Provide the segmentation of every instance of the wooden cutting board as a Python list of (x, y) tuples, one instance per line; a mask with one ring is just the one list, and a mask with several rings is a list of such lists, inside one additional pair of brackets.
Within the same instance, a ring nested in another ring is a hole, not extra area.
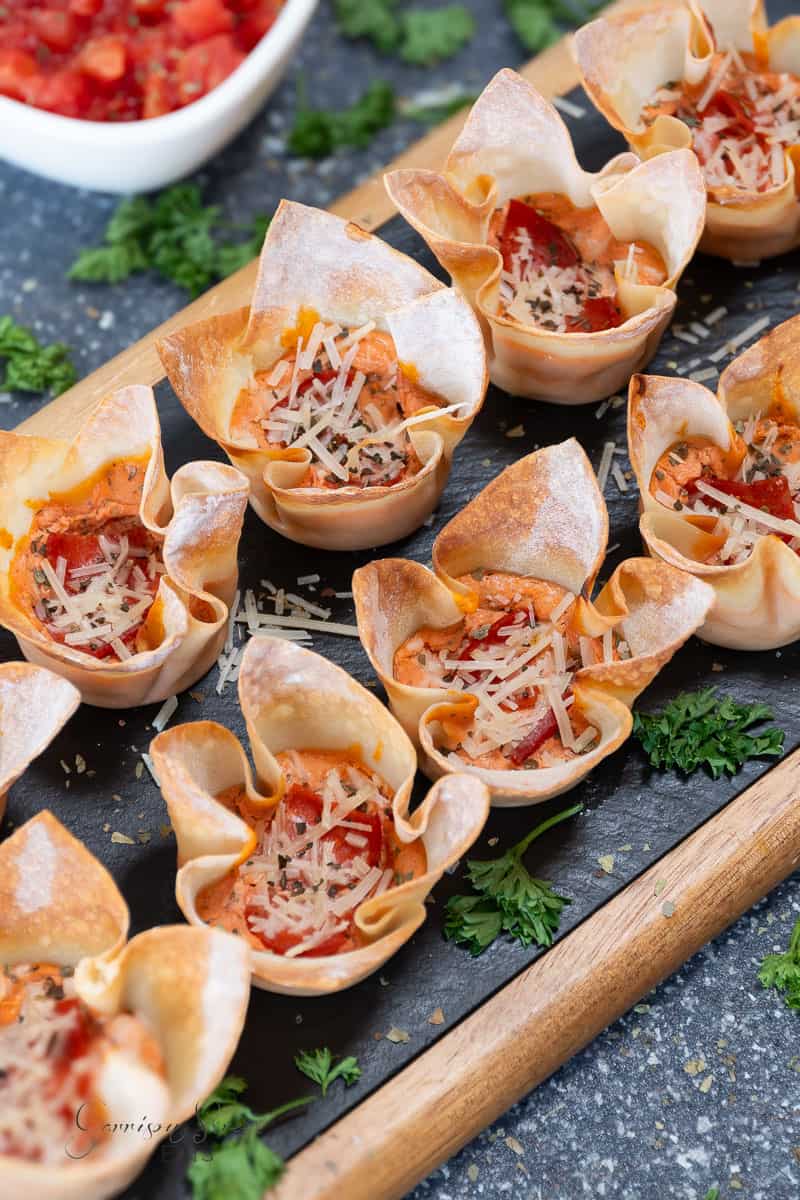
[[(800, 750), (768, 772), (491, 998), (293, 1158), (274, 1200), (398, 1200), (421, 1179), (577, 1051), (786, 876), (800, 863)], [(156, 339), (173, 328), (247, 303), (255, 274), (255, 262), (215, 287), (17, 427), (21, 432), (70, 437), (99, 396), (128, 383), (156, 384), (165, 376), (155, 349)], [(521, 72), (546, 96), (567, 93), (579, 82), (566, 38), (528, 64)], [(379, 174), (332, 204), (332, 210), (372, 230), (381, 227), (393, 214)], [(439, 167), (463, 120), (462, 114), (438, 127), (388, 166)], [(675, 908), (665, 920), (662, 899), (667, 894)], [(626, 1), (612, 9), (637, 6)]]

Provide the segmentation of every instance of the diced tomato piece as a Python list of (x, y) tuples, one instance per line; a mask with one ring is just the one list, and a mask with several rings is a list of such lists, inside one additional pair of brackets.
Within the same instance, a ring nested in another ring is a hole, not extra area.
[(251, 50), (270, 29), (274, 23), (280, 10), (280, 0), (258, 0), (255, 4), (248, 5), (251, 10), (238, 26), (237, 33), (240, 45), (247, 51)]
[(90, 17), (99, 14), (103, 7), (103, 0), (70, 0), (69, 5), (69, 11), (79, 17)]
[(38, 76), (28, 98), (30, 102), (43, 109), (71, 117), (81, 117), (85, 112), (90, 99), (90, 91), (85, 77), (79, 72), (70, 68), (62, 68), (49, 75)]
[(611, 297), (603, 296), (585, 300), (582, 314), (578, 317), (567, 319), (567, 329), (571, 332), (596, 332), (619, 326), (623, 320), (621, 312), (617, 304)]
[[(712, 477), (702, 477), (694, 482), (693, 491), (697, 492), (696, 483), (701, 481), (730, 496), (781, 519), (795, 520), (795, 512), (790, 489), (786, 476), (777, 476), (747, 483)], [(711, 506), (721, 503), (703, 494), (703, 500)]]
[[(321, 371), (303, 381), (297, 388), (297, 395), (301, 396), (311, 389), (315, 380), (318, 380), (323, 386), (337, 377), (338, 372), (331, 369)], [(288, 405), (288, 395), (286, 399), (282, 404)], [(348, 372), (348, 386), (351, 381), (350, 375)], [(274, 407), (280, 407), (279, 404)]]
[(292, 827), (295, 836), (301, 836), (309, 825), (317, 825), (321, 819), (323, 804), (322, 798), (312, 789), (300, 784), (293, 783), (290, 787), (282, 802), (285, 816)]
[(497, 644), (503, 640), (500, 636), (500, 630), (514, 624), (517, 620), (518, 612), (512, 611), (504, 614), (490, 626), (485, 635), (480, 638), (476, 637), (469, 639), (459, 654), (459, 661), (466, 661), (473, 657), (475, 651), (486, 645)]
[(532, 265), (540, 267), (556, 266), (562, 268), (574, 266), (579, 262), (579, 255), (567, 235), (556, 225), (540, 214), (535, 208), (519, 200), (511, 199), (501, 235), (501, 251), (506, 271), (512, 271), (512, 255), (518, 254), (520, 248), (519, 233), (527, 234), (532, 245), (530, 260)]
[[(347, 820), (369, 828), (354, 830), (336, 827), (321, 840), (326, 853), (331, 854), (331, 860), (341, 864), (351, 861), (357, 857), (363, 858), (371, 868), (380, 864), (383, 841), (383, 831), (381, 818), (378, 813), (367, 813), (356, 810), (348, 816)], [(346, 840), (349, 835), (359, 838), (367, 838), (366, 846), (353, 845)]]
[(160, 17), (164, 14), (166, 6), (166, 0), (133, 0), (133, 8), (136, 15), (147, 19), (151, 19)]
[(84, 73), (103, 83), (112, 83), (122, 78), (126, 70), (127, 52), (125, 43), (121, 37), (111, 34), (89, 40), (81, 51), (79, 62)]
[(509, 757), (515, 766), (520, 766), (530, 758), (548, 739), (556, 734), (558, 730), (558, 724), (554, 713), (551, 708), (546, 715), (540, 720), (519, 744), (509, 753)]
[(67, 11), (61, 11), (49, 9), (32, 9), (29, 15), (29, 20), (35, 33), (51, 50), (60, 51), (65, 51), (71, 48), (75, 42), (78, 34), (78, 28), (76, 20), (73, 14)]
[(37, 63), (33, 57), (21, 50), (9, 49), (0, 51), (0, 93), (18, 100), (26, 100), (38, 73)]
[[(251, 920), (265, 915), (259, 906), (247, 904), (245, 908), (245, 918), (252, 934), (258, 938), (266, 949), (278, 954), (284, 954), (309, 936), (312, 929), (297, 931), (282, 930), (270, 935), (251, 924)], [(302, 957), (316, 957), (338, 953), (350, 943), (350, 934), (343, 930), (304, 953)]]
[(712, 98), (702, 113), (703, 117), (712, 116), (722, 116), (728, 118), (729, 122), (723, 132), (728, 135), (743, 138), (753, 133), (755, 128), (754, 122), (743, 102), (730, 92), (720, 88)]
[(146, 119), (164, 115), (174, 108), (173, 90), (165, 70), (154, 69), (147, 74), (143, 84), (142, 116)]
[(176, 27), (193, 42), (201, 42), (220, 34), (229, 32), (234, 26), (234, 16), (221, 0), (180, 0), (171, 11), (171, 18)]
[(246, 56), (243, 52), (238, 50), (230, 35), (220, 35), (200, 44), (190, 47), (181, 57), (177, 71), (178, 100), (183, 106), (206, 94), (219, 84), (239, 66)]

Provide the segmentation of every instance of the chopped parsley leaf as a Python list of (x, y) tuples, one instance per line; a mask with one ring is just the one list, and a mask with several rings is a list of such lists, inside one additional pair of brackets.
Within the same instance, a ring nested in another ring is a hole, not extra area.
[(368, 145), (374, 136), (393, 121), (395, 114), (395, 96), (393, 88), (385, 81), (375, 80), (354, 104), (342, 110), (313, 109), (307, 105), (304, 82), (300, 80), (298, 84), (298, 105), (294, 123), (287, 140), (289, 151), (299, 156), (314, 158), (326, 157), (338, 148), (346, 146), (362, 147)]
[(578, 804), (545, 820), (502, 856), (488, 861), (467, 860), (467, 877), (475, 890), (475, 895), (458, 895), (451, 898), (445, 908), (444, 934), (447, 939), (467, 946), (473, 956), (480, 955), (503, 931), (526, 947), (533, 943), (543, 947), (551, 945), (560, 922), (561, 913), (570, 900), (554, 892), (549, 883), (531, 876), (522, 860), (530, 844), (548, 829), (582, 811), (582, 805)]
[(730, 696), (718, 696), (715, 688), (709, 687), (693, 693), (681, 693), (655, 714), (634, 713), (633, 733), (640, 741), (653, 766), (662, 770), (673, 768), (689, 775), (702, 766), (706, 766), (715, 780), (724, 772), (735, 775), (748, 759), (764, 757), (778, 757), (783, 753), (784, 731), (774, 727), (755, 735), (749, 732), (753, 726), (773, 718), (772, 710), (763, 704), (740, 705)]
[(175, 185), (162, 192), (154, 199), (138, 196), (122, 200), (106, 227), (102, 246), (82, 250), (68, 272), (70, 280), (115, 284), (136, 273), (151, 270), (197, 296), (216, 280), (238, 269), (259, 253), (270, 219), (259, 215), (245, 228), (246, 238), (236, 242), (219, 242), (218, 233), (231, 226), (222, 221), (219, 205), (203, 205), (200, 190), (196, 185)]
[(781, 992), (787, 1006), (792, 1009), (800, 1012), (800, 917), (794, 925), (787, 951), (783, 953), (773, 953), (765, 956), (758, 971), (758, 977), (764, 988), (774, 988)]
[(77, 379), (76, 370), (69, 358), (69, 347), (59, 341), (43, 346), (29, 329), (17, 324), (10, 315), (0, 316), (0, 359), (6, 360), (0, 376), (0, 390), (40, 393), (49, 391), (57, 395), (71, 387)]
[(296, 1056), (294, 1061), (297, 1069), (320, 1086), (322, 1095), (326, 1095), (328, 1088), (336, 1078), (342, 1078), (347, 1088), (358, 1081), (362, 1073), (356, 1057), (352, 1056), (343, 1057), (334, 1067), (335, 1057), (326, 1046), (325, 1048), (309, 1051), (303, 1051)]

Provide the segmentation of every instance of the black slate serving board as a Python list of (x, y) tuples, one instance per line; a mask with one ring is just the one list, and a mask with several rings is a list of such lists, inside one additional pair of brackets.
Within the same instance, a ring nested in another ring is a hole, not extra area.
[[(294, 1153), (492, 995), (543, 952), (501, 941), (477, 959), (442, 940), (441, 912), (448, 895), (461, 888), (460, 871), (436, 888), (426, 925), (381, 972), (340, 996), (297, 1000), (253, 990), (245, 1031), (231, 1069), (248, 1078), (250, 1105), (262, 1111), (314, 1090), (292, 1065), (297, 1051), (327, 1045), (337, 1054), (357, 1054), (364, 1075), (348, 1090), (337, 1083), (327, 1097), (271, 1130), (268, 1141), (284, 1157)], [(136, 768), (154, 733), (150, 724), (159, 706), (119, 712), (84, 707), (11, 792), (4, 834), (47, 806), (110, 868), (131, 908), (132, 932), (182, 919), (174, 899), (175, 847), (161, 795), (146, 770)], [(736, 779), (713, 781), (702, 772), (687, 780), (651, 771), (637, 745), (630, 741), (567, 798), (585, 804), (585, 813), (536, 842), (526, 862), (571, 899), (558, 936), (563, 936), (715, 813), (773, 764), (749, 763)], [(240, 554), (241, 586), (258, 588), (262, 577), (296, 592), (298, 576), (319, 573), (319, 589), (349, 590), (352, 570), (375, 557), (398, 554), (428, 563), (435, 532), (504, 467), (538, 446), (577, 436), (597, 468), (605, 441), (625, 447), (625, 408), (561, 408), (514, 399), (492, 387), (483, 410), (456, 455), (452, 475), (433, 523), (402, 543), (360, 554), (329, 554), (288, 543), (248, 512)], [(661, 374), (685, 373), (691, 359), (702, 370), (710, 353), (766, 312), (774, 325), (796, 313), (800, 296), (800, 259), (794, 255), (747, 270), (698, 255), (680, 285), (676, 323), (682, 326), (724, 304), (729, 313), (698, 347), (667, 334), (650, 371)], [(682, 689), (713, 683), (740, 700), (768, 702), (786, 733), (786, 753), (800, 744), (800, 698), (794, 681), (800, 659), (798, 647), (753, 654), (724, 651), (692, 640), (646, 692), (639, 707), (656, 708)], [(202, 1135), (190, 1125), (161, 1145), (140, 1178), (125, 1193), (126, 1200), (182, 1200), (190, 1194), (184, 1173)], [(193, 458), (223, 458), (183, 411), (166, 382), (156, 389), (168, 471)], [(638, 499), (633, 478), (624, 496), (611, 478), (607, 486), (611, 550), (601, 583), (623, 558), (642, 553), (637, 528)], [(595, 170), (625, 146), (577, 91), (568, 98), (585, 109), (582, 119), (567, 118), (582, 165)], [(191, 690), (204, 693), (201, 701), (183, 694), (172, 723), (202, 718), (217, 720), (245, 736), (234, 684), (216, 695), (217, 669)], [(523, 835), (537, 821), (564, 806), (563, 798), (533, 809), (495, 811), (473, 853), (491, 857)], [(312, 647), (347, 669), (364, 684), (375, 683), (359, 641), (315, 633)], [(397, 217), (380, 234), (441, 276), (440, 269), (415, 233)], [(333, 620), (354, 621), (350, 600), (320, 601), (333, 607)], [(13, 637), (0, 631), (0, 658), (20, 657)], [(396, 1044), (381, 1037), (393, 1026), (409, 1032), (409, 1042)], [(134, 838), (135, 845), (111, 843), (114, 830)], [(445, 1022), (434, 1027), (428, 1019), (439, 1007)], [(525, 434), (510, 439), (505, 433), (521, 425)], [(85, 758), (86, 769), (78, 773), (75, 755)]]

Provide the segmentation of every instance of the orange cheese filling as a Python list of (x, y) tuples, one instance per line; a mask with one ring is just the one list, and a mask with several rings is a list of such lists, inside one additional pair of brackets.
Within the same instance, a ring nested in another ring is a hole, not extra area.
[(773, 533), (800, 553), (800, 427), (781, 410), (765, 417), (758, 414), (736, 424), (731, 448), (727, 452), (705, 438), (688, 438), (674, 443), (660, 458), (651, 476), (650, 492), (657, 501), (679, 513), (706, 518), (705, 527), (717, 539), (717, 547), (703, 560), (714, 565), (731, 565), (747, 560), (759, 538)]
[(553, 332), (596, 332), (615, 327), (626, 319), (619, 303), (615, 264), (630, 282), (652, 285), (664, 284), (668, 273), (659, 252), (648, 243), (617, 240), (597, 207), (577, 208), (565, 195), (543, 193), (512, 200), (495, 212), (490, 229), (490, 241), (504, 257), (500, 288), (500, 313)]
[(72, 493), (52, 495), (37, 507), (27, 535), (19, 542), (10, 567), (10, 591), (16, 605), (48, 637), (98, 659), (125, 660), (138, 651), (149, 648), (149, 639), (144, 627), (153, 604), (163, 570), (161, 539), (147, 530), (138, 517), (147, 460), (119, 460), (108, 465)]
[(0, 973), (0, 1153), (35, 1163), (63, 1166), (86, 1156), (108, 1137), (108, 1124), (114, 1114), (108, 1114), (97, 1092), (97, 1076), (105, 1055), (114, 1048), (163, 1077), (166, 1070), (157, 1040), (141, 1019), (125, 1012), (106, 1019), (95, 1015), (75, 994), (70, 970), (50, 964), (19, 964)]
[(478, 607), (453, 626), (443, 629), (422, 627), (398, 647), (394, 657), (394, 678), (406, 685), (462, 691), (478, 698), (474, 714), (440, 717), (441, 746), (455, 762), (462, 761), (490, 770), (532, 769), (556, 765), (593, 749), (600, 735), (574, 702), (573, 677), (579, 668), (631, 656), (627, 644), (611, 631), (597, 639), (581, 636), (574, 626), (576, 597), (556, 584), (499, 572), (487, 571), (461, 578), (459, 582), (477, 592)]
[(285, 451), (310, 451), (311, 461), (301, 486), (327, 489), (389, 487), (417, 474), (422, 466), (408, 433), (422, 409), (441, 408), (441, 400), (420, 385), (415, 365), (400, 363), (391, 335), (375, 329), (373, 322), (352, 331), (335, 323), (322, 321), (313, 313), (313, 324), (305, 319), (287, 340), (295, 343), (269, 370), (256, 372), (252, 383), (240, 391), (231, 415), (230, 436), (286, 458)]
[(285, 790), (277, 807), (265, 818), (253, 818), (243, 788), (233, 787), (216, 798), (249, 823), (257, 838), (253, 853), (240, 865), (197, 895), (197, 913), (204, 921), (244, 937), (253, 948), (291, 957), (332, 955), (356, 950), (364, 941), (354, 921), (356, 909), (362, 902), (427, 871), (426, 854), (421, 839), (405, 845), (396, 836), (391, 808), (392, 794), (385, 781), (353, 755), (331, 751), (291, 750), (276, 756), (285, 778)]
[(691, 132), (693, 148), (699, 160), (708, 186), (716, 190), (740, 190), (761, 192), (783, 185), (787, 180), (785, 154), (787, 147), (800, 143), (800, 79), (790, 73), (775, 73), (761, 69), (754, 55), (729, 50), (715, 53), (707, 77), (697, 85), (671, 81), (656, 92), (642, 114), (645, 124), (649, 126), (661, 115), (673, 116), (687, 125)]

